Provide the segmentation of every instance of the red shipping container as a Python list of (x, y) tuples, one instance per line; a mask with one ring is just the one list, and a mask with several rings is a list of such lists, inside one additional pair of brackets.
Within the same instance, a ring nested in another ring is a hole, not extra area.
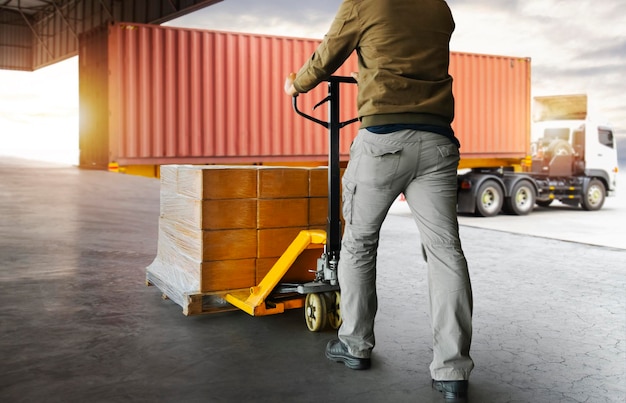
[[(82, 36), (79, 54), (81, 166), (105, 167), (113, 162), (123, 165), (140, 165), (182, 163), (224, 163), (327, 162), (328, 130), (295, 114), (290, 100), (283, 92), (284, 79), (289, 72), (297, 70), (319, 44), (318, 40), (240, 33), (211, 31), (125, 23), (115, 23)], [(456, 118), (453, 126), (462, 144), (462, 156), (464, 160), (492, 158), (524, 158), (529, 147), (530, 103), (530, 60), (526, 59), (452, 52), (450, 72), (453, 77), (456, 102)], [(342, 85), (341, 118), (347, 120), (356, 116), (356, 85)], [(298, 97), (301, 110), (311, 112), (313, 106), (327, 95), (326, 85), (321, 85), (308, 94)], [(341, 129), (341, 160), (348, 160), (350, 143), (356, 134), (358, 123)], [(358, 70), (354, 54), (335, 75), (345, 75)], [(318, 119), (327, 120), (327, 108), (323, 106), (313, 113)]]

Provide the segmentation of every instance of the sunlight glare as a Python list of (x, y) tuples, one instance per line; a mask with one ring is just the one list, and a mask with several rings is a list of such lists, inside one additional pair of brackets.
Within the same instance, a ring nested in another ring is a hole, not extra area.
[(45, 67), (34, 72), (0, 70), (0, 143), (0, 155), (77, 165), (78, 157), (78, 57), (73, 57), (64, 61)]

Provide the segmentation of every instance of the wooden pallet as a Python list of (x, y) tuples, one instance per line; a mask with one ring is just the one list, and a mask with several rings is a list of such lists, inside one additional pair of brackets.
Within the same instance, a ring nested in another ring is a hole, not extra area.
[[(184, 315), (188, 316), (221, 312), (234, 311), (239, 309), (226, 301), (223, 297), (224, 292), (194, 293), (183, 293), (175, 289), (167, 282), (162, 280), (148, 271), (146, 278), (146, 285), (151, 286), (156, 286), (162, 293), (162, 298), (171, 300), (182, 307)], [(246, 290), (230, 290), (242, 292)]]

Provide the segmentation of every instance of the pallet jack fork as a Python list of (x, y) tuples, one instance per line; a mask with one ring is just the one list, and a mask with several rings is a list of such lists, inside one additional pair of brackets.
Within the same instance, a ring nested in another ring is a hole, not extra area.
[[(281, 313), (286, 309), (304, 307), (305, 320), (309, 330), (315, 332), (322, 330), (328, 324), (336, 330), (341, 325), (340, 304), (340, 290), (337, 277), (337, 269), (341, 245), (340, 194), (341, 182), (339, 144), (339, 133), (342, 128), (359, 120), (355, 118), (344, 122), (340, 122), (340, 83), (356, 84), (355, 80), (349, 77), (331, 76), (328, 80), (328, 96), (314, 106), (315, 109), (328, 101), (329, 121), (323, 121), (304, 113), (298, 109), (297, 96), (292, 99), (293, 110), (301, 116), (327, 128), (329, 133), (328, 206), (327, 231), (315, 230), (302, 230), (258, 285), (250, 288), (249, 292), (233, 292), (223, 296), (226, 301), (253, 316), (260, 316)], [(298, 256), (306, 249), (323, 247), (323, 252), (317, 263), (314, 281), (300, 284), (280, 282)]]

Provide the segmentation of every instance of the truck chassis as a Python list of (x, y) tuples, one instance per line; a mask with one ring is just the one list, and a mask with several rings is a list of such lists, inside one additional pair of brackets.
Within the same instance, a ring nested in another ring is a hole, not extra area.
[(533, 209), (535, 204), (546, 208), (555, 200), (571, 206), (580, 206), (585, 210), (591, 211), (601, 209), (607, 195), (608, 179), (602, 176), (578, 175), (573, 176), (563, 175), (550, 175), (537, 172), (514, 172), (511, 167), (504, 168), (493, 168), (473, 169), (469, 172), (459, 176), (458, 207), (458, 213), (471, 213), (479, 216), (488, 217), (497, 215), (502, 211), (508, 214), (519, 215), (528, 215)]

